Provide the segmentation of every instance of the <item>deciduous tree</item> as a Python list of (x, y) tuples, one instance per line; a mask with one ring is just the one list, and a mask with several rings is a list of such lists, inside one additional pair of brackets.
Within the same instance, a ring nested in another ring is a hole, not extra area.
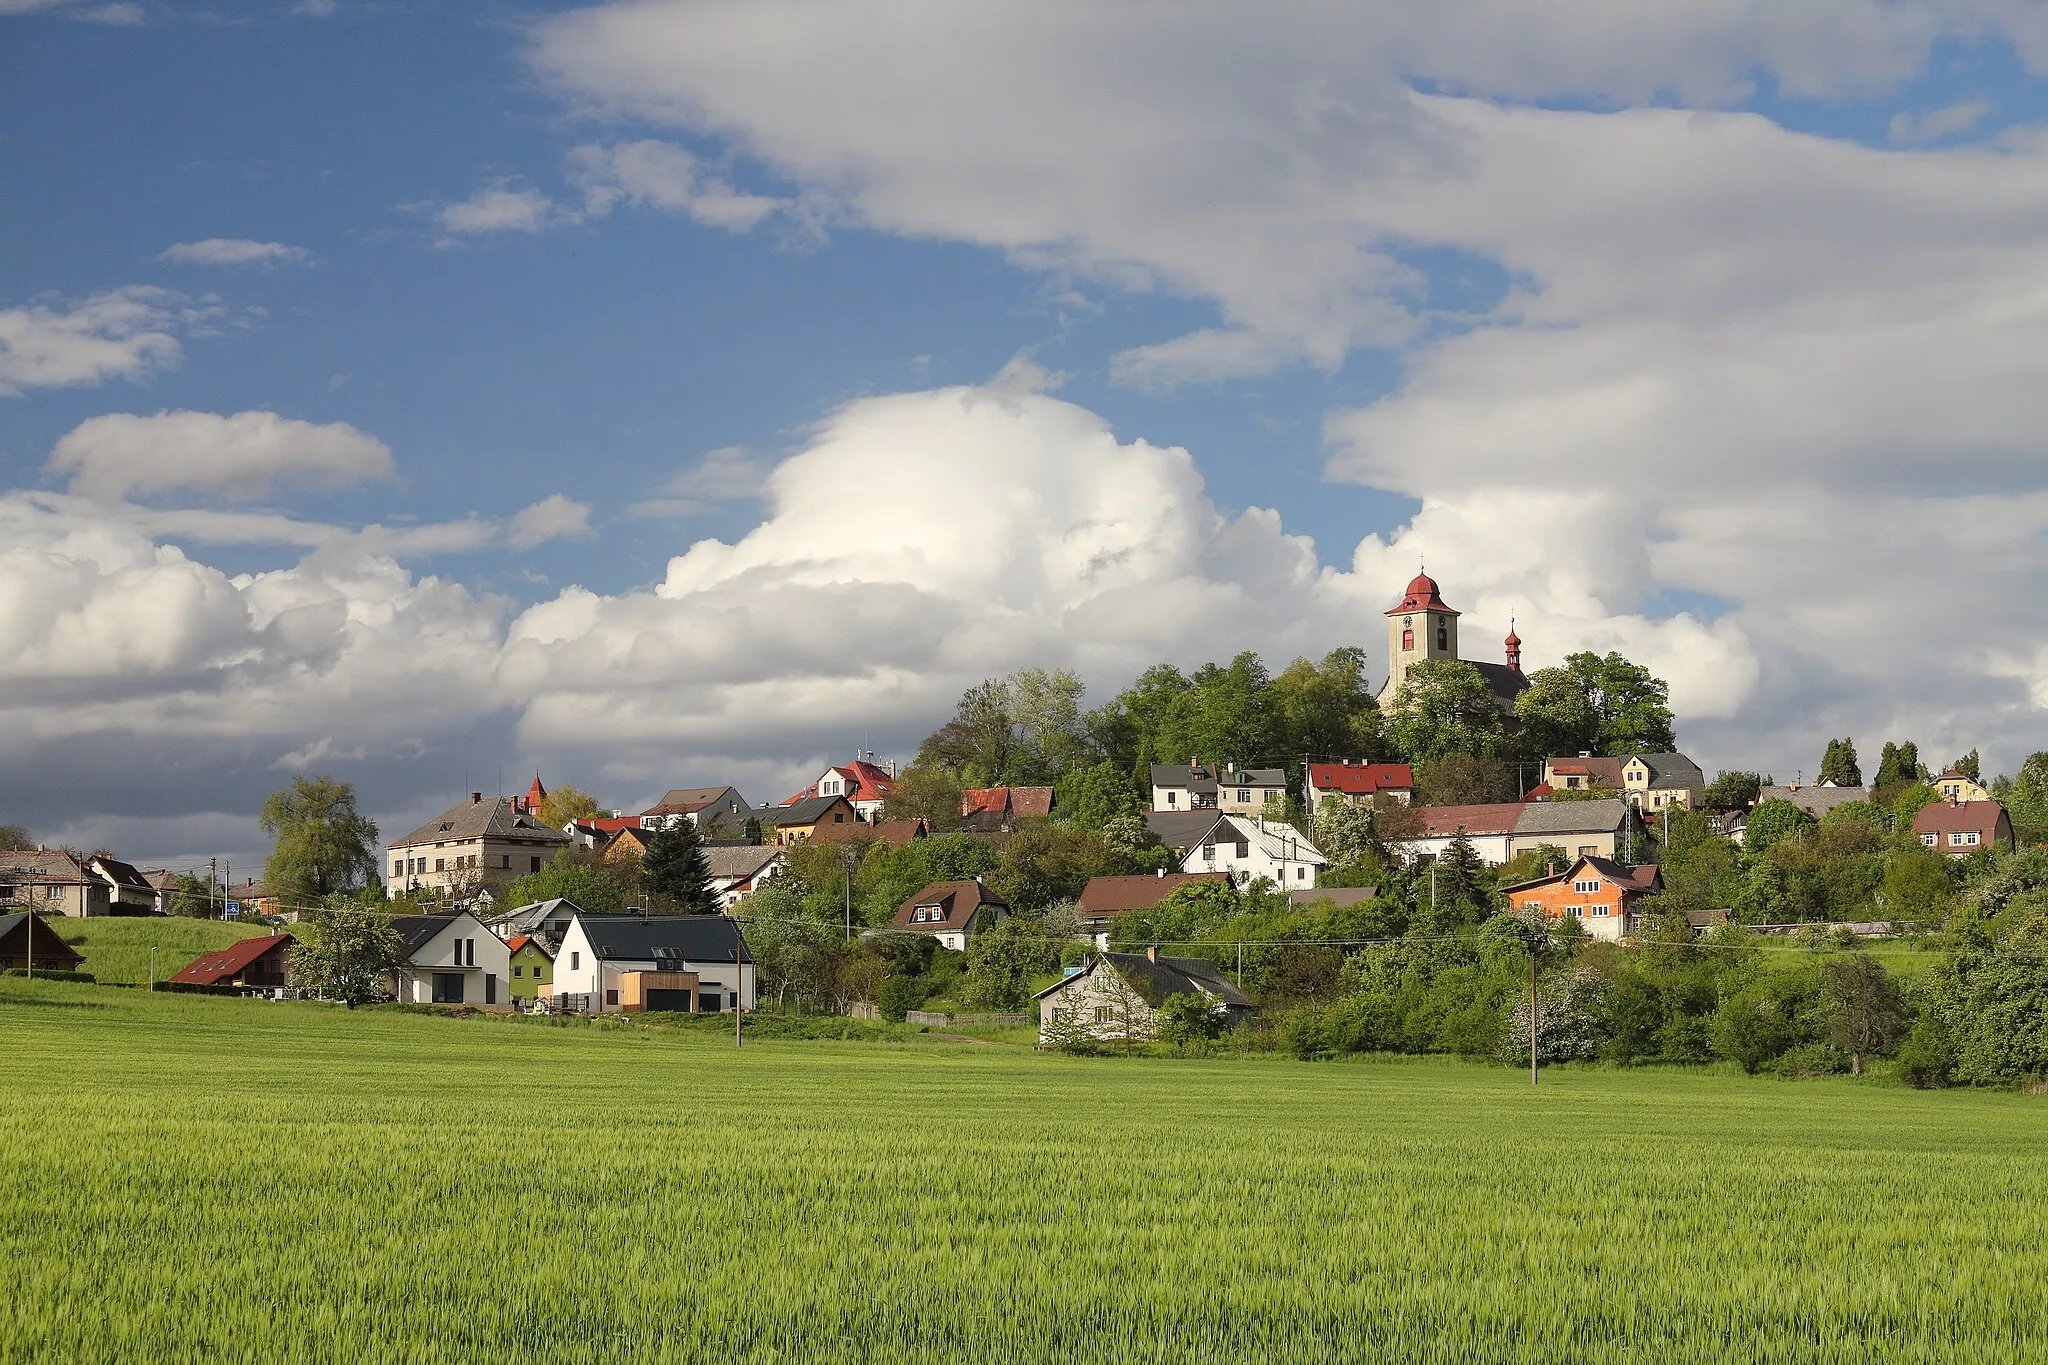
[(390, 973), (403, 962), (402, 944), (386, 913), (361, 903), (344, 903), (322, 910), (299, 928), (299, 941), (290, 951), (289, 972), (294, 984), (351, 1007), (387, 997)]
[(1451, 754), (1492, 755), (1502, 746), (1502, 717), (1484, 677), (1468, 662), (1431, 658), (1410, 667), (1388, 709), (1385, 729), (1396, 748), (1412, 762), (1425, 762)]
[(357, 811), (352, 785), (325, 775), (295, 778), (290, 786), (272, 793), (263, 805), (259, 818), (262, 829), (273, 838), (273, 849), (266, 862), (265, 875), (273, 890), (295, 899), (316, 900), (331, 893), (355, 890), (376, 875), (379, 861), (377, 825)]
[(539, 813), (540, 821), (551, 828), (560, 829), (574, 821), (588, 820), (598, 815), (601, 809), (595, 797), (588, 793), (572, 786), (563, 786), (550, 791), (542, 801)]
[(1865, 1055), (1887, 1051), (1903, 1037), (1908, 1018), (1901, 993), (1882, 965), (1867, 953), (1861, 952), (1829, 958), (1821, 964), (1817, 1015), (1825, 1038), (1851, 1056), (1851, 1075), (1862, 1075)]

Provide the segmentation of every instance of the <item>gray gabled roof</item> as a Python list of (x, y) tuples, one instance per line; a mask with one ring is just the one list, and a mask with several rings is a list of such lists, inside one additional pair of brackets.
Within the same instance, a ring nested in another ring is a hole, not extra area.
[(408, 959), (459, 917), (456, 913), (395, 916), (390, 921), (391, 928), (398, 934), (404, 957)]
[(1770, 800), (1788, 801), (1819, 820), (1839, 806), (1853, 802), (1861, 802), (1870, 800), (1870, 788), (1866, 786), (1850, 787), (1801, 786), (1796, 789), (1780, 786), (1761, 788), (1757, 801), (1758, 805)]
[(1502, 663), (1465, 660), (1479, 672), (1503, 710), (1512, 712), (1515, 699), (1531, 685), (1523, 673)]
[(727, 915), (689, 915), (659, 916), (583, 914), (576, 916), (595, 955), (602, 960), (654, 960), (665, 957), (709, 963), (753, 961), (737, 922)]
[(1663, 754), (1636, 754), (1628, 756), (1642, 762), (1651, 772), (1651, 788), (1662, 790), (1688, 788), (1705, 785), (1704, 774), (1697, 764), (1683, 754), (1667, 753)]
[(517, 838), (525, 841), (566, 845), (570, 842), (568, 834), (544, 824), (535, 816), (521, 811), (510, 799), (499, 797), (464, 802), (444, 812), (404, 837), (386, 846), (395, 848), (446, 841), (460, 841), (480, 838)]
[(1525, 805), (1512, 831), (1517, 837), (1550, 834), (1585, 834), (1614, 832), (1621, 828), (1627, 816), (1627, 802), (1619, 797), (1604, 799), (1531, 802)]
[[(1150, 811), (1144, 815), (1148, 828), (1168, 848), (1183, 850), (1200, 845), (1212, 830), (1227, 819), (1220, 811), (1211, 809), (1196, 811)], [(1230, 838), (1236, 839), (1234, 828)]]
[(709, 874), (712, 878), (745, 880), (754, 877), (771, 864), (787, 857), (787, 849), (776, 845), (739, 844), (706, 847), (704, 851)]
[[(1098, 960), (1114, 969), (1148, 1005), (1156, 1009), (1173, 994), (1208, 994), (1232, 1008), (1251, 1009), (1254, 1003), (1208, 959), (1161, 956), (1155, 961), (1144, 953), (1099, 953)], [(1081, 979), (1081, 974), (1066, 978), (1034, 994), (1034, 1000), (1045, 997)]]
[(1186, 789), (1193, 792), (1214, 794), (1217, 789), (1214, 767), (1206, 764), (1152, 764), (1150, 770), (1151, 784), (1155, 787)]
[(836, 795), (805, 798), (784, 806), (768, 806), (754, 809), (749, 814), (760, 821), (764, 828), (772, 828), (784, 825), (807, 825), (815, 823), (829, 808), (844, 803), (851, 807), (844, 797)]
[(568, 918), (582, 912), (581, 906), (566, 898), (553, 898), (516, 907), (485, 922), (496, 933), (531, 934), (547, 921)]

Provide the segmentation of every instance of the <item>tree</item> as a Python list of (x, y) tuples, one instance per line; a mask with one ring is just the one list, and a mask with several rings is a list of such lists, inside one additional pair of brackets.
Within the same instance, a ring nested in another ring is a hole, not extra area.
[(219, 913), (219, 895), (192, 871), (176, 873), (171, 882), (168, 913), (174, 916), (193, 918), (211, 918)]
[(1502, 717), (1487, 682), (1475, 667), (1460, 660), (1428, 659), (1409, 668), (1387, 711), (1386, 730), (1396, 748), (1412, 762), (1424, 762), (1448, 754), (1491, 755), (1502, 745)]
[(1076, 829), (1099, 830), (1108, 822), (1119, 817), (1141, 817), (1147, 801), (1128, 774), (1112, 763), (1105, 761), (1088, 767), (1070, 771), (1055, 783), (1055, 811), (1062, 822)]
[(1916, 745), (1910, 741), (1895, 744), (1887, 740), (1881, 752), (1880, 762), (1873, 784), (1875, 788), (1888, 791), (1920, 780), (1920, 768)]
[(1085, 690), (1079, 675), (1069, 670), (1050, 671), (1040, 668), (1027, 668), (1014, 673), (1008, 681), (1012, 700), (1010, 715), (1017, 735), (1017, 752), (1003, 773), (1003, 780), (1031, 784), (1051, 784), (1087, 764), (1089, 745), (1081, 720), (1080, 702)]
[(1310, 758), (1375, 758), (1382, 748), (1381, 718), (1368, 673), (1365, 651), (1351, 646), (1330, 651), (1318, 665), (1299, 657), (1271, 681), (1267, 690), (1272, 705), (1278, 712), (1289, 753)]
[(885, 819), (924, 818), (934, 830), (958, 829), (960, 822), (960, 808), (962, 785), (957, 775), (943, 767), (920, 762), (901, 771), (889, 796), (885, 799), (882, 812)]
[(264, 803), (259, 817), (262, 830), (273, 838), (273, 849), (266, 862), (265, 875), (273, 890), (294, 899), (311, 900), (356, 889), (376, 875), (379, 862), (377, 824), (357, 812), (352, 785), (323, 775), (294, 778), (291, 786), (272, 793)]
[(555, 829), (560, 829), (574, 821), (588, 820), (599, 815), (601, 808), (593, 795), (572, 786), (563, 786), (549, 792), (543, 800), (538, 814), (541, 823)]
[(36, 848), (28, 831), (24, 826), (12, 824), (0, 825), (0, 851), (26, 851)]
[(1744, 851), (1753, 858), (1768, 852), (1771, 847), (1796, 833), (1817, 823), (1810, 814), (1790, 801), (1775, 798), (1760, 803), (1750, 815), (1744, 835)]
[(584, 850), (564, 850), (556, 854), (540, 870), (517, 879), (506, 889), (506, 904), (515, 907), (558, 898), (569, 900), (582, 910), (595, 914), (617, 913), (627, 906), (628, 880), (634, 873), (634, 867), (603, 862)]
[(1823, 785), (1831, 784), (1838, 787), (1854, 787), (1863, 785), (1853, 738), (1829, 739), (1819, 771), (1818, 782)]
[(1516, 714), (1528, 726), (1525, 748), (1534, 755), (1540, 745), (1549, 754), (1588, 751), (1606, 755), (1671, 752), (1677, 748), (1666, 683), (1614, 651), (1603, 657), (1583, 651), (1569, 656), (1559, 668), (1540, 670), (1530, 676), (1530, 686), (1517, 701)]
[(1955, 906), (1957, 897), (1948, 859), (1915, 843), (1894, 851), (1888, 860), (1884, 878), (1882, 895), (1886, 916), (1890, 921), (1938, 925), (1944, 921)]
[(1313, 824), (1315, 843), (1334, 867), (1355, 865), (1380, 858), (1380, 845), (1374, 836), (1371, 810), (1340, 796), (1324, 796), (1318, 805)]
[(1181, 1049), (1195, 1047), (1221, 1036), (1228, 1024), (1228, 1012), (1216, 1001), (1204, 994), (1184, 992), (1167, 995), (1160, 1005), (1157, 1031), (1161, 1040)]
[(1981, 782), (1981, 762), (1978, 750), (1974, 748), (1971, 751), (1955, 760), (1951, 766), (1954, 771), (1974, 782)]
[(669, 907), (684, 913), (712, 913), (718, 909), (718, 902), (709, 885), (710, 873), (697, 829), (691, 821), (678, 818), (653, 833), (641, 861), (642, 883), (651, 894), (661, 897)]
[(1449, 924), (1474, 922), (1483, 917), (1487, 898), (1483, 862), (1474, 846), (1461, 827), (1434, 864), (1433, 917), (1439, 927)]
[(300, 927), (301, 940), (290, 950), (289, 971), (294, 984), (315, 991), (325, 998), (342, 1002), (350, 1008), (386, 997), (388, 976), (403, 962), (403, 946), (387, 915), (378, 909), (359, 903), (345, 903), (321, 910)]
[(1446, 753), (1424, 761), (1418, 766), (1416, 800), (1426, 806), (1508, 803), (1519, 800), (1522, 795), (1514, 768), (1500, 758), (1463, 753)]
[(2048, 752), (2036, 752), (2027, 758), (2012, 781), (2005, 804), (2020, 843), (2032, 845), (2048, 841)]
[(1037, 927), (1020, 917), (1006, 919), (972, 936), (967, 946), (967, 993), (973, 1001), (1004, 1010), (1019, 1008), (1028, 996), (1031, 977), (1058, 970), (1058, 949)]
[(1825, 1038), (1851, 1056), (1851, 1075), (1862, 1075), (1865, 1054), (1881, 1053), (1896, 1045), (1904, 1035), (1907, 1020), (1903, 997), (1881, 963), (1864, 951), (1833, 957), (1821, 963), (1817, 1015)]
[(1759, 798), (1764, 783), (1758, 773), (1723, 769), (1705, 790), (1703, 804), (1707, 808), (1723, 811), (1741, 811), (1749, 809)]

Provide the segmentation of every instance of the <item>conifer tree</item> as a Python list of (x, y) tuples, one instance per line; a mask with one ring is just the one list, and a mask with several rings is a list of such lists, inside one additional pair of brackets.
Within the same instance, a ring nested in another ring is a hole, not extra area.
[(1820, 769), (1818, 779), (1821, 784), (1832, 784), (1843, 787), (1855, 787), (1863, 785), (1853, 738), (1829, 740)]
[(641, 869), (646, 889), (664, 900), (669, 908), (684, 913), (710, 913), (719, 908), (709, 886), (710, 874), (698, 829), (688, 818), (677, 818), (649, 838)]

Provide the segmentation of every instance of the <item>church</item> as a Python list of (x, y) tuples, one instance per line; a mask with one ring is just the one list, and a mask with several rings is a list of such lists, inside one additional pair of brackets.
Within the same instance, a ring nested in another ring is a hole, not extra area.
[[(1443, 601), (1437, 582), (1421, 572), (1408, 585), (1402, 600), (1386, 613), (1389, 622), (1388, 655), (1390, 674), (1378, 697), (1383, 706), (1392, 700), (1411, 666), (1428, 659), (1460, 660), (1458, 633), (1459, 612)], [(1511, 626), (1505, 641), (1505, 664), (1463, 659), (1481, 674), (1503, 712), (1512, 715), (1516, 697), (1530, 686), (1520, 665), (1521, 642)]]

